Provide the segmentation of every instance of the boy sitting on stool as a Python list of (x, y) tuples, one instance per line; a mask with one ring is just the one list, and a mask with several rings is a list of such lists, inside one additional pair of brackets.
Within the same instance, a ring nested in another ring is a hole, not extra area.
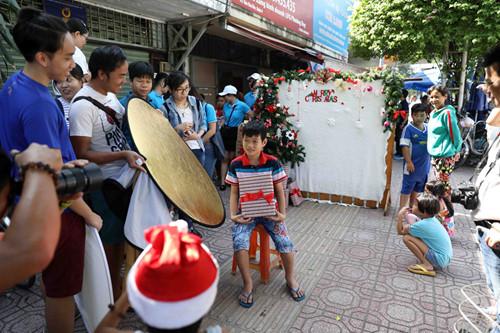
[[(286, 175), (279, 161), (275, 157), (262, 153), (267, 141), (267, 128), (262, 121), (254, 120), (245, 125), (242, 135), (245, 154), (233, 160), (229, 168), (226, 178), (226, 182), (231, 185), (230, 206), (231, 220), (236, 223), (232, 228), (233, 245), (236, 261), (242, 275), (244, 285), (239, 298), (239, 305), (249, 308), (253, 305), (253, 284), (249, 270), (249, 241), (252, 233), (257, 224), (261, 223), (275, 244), (276, 250), (280, 253), (285, 272), (286, 285), (290, 291), (292, 298), (296, 301), (304, 300), (305, 294), (295, 279), (293, 273), (293, 265), (294, 261), (293, 244), (288, 236), (285, 221), (286, 215), (284, 189), (281, 183), (286, 179)], [(279, 207), (275, 216), (248, 218), (239, 211), (238, 202), (240, 197), (239, 190), (239, 182), (240, 178), (271, 172), (274, 186), (274, 192)]]
[(403, 217), (411, 209), (408, 207), (402, 208), (398, 214), (397, 229), (398, 234), (403, 235), (403, 241), (410, 251), (420, 260), (421, 264), (416, 264), (408, 267), (409, 271), (416, 274), (435, 276), (435, 267), (442, 268), (449, 264), (452, 256), (452, 248), (450, 238), (446, 230), (441, 223), (437, 220), (435, 216), (440, 210), (440, 204), (438, 198), (428, 193), (424, 193), (419, 195), (413, 208), (412, 213), (419, 217), (421, 220), (413, 224), (408, 224), (403, 227)]

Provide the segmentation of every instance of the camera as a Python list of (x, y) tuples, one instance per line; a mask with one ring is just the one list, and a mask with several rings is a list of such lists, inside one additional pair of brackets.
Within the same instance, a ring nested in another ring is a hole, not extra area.
[[(89, 193), (97, 190), (101, 188), (103, 181), (103, 175), (99, 166), (94, 163), (90, 163), (82, 167), (77, 167), (69, 169), (63, 169), (57, 174), (58, 178), (56, 189), (58, 196), (64, 196), (80, 192)], [(15, 182), (13, 185), (13, 194), (20, 195), (22, 188), (22, 182)]]
[(465, 209), (473, 210), (477, 208), (479, 202), (478, 195), (478, 189), (471, 184), (460, 184), (457, 189), (452, 190), (451, 195), (451, 203), (458, 203), (462, 205)]

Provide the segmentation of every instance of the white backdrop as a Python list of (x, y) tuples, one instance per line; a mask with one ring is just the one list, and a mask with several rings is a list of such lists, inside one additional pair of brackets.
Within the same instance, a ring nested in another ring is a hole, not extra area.
[(385, 161), (387, 142), (391, 132), (383, 133), (383, 126), (381, 120), (385, 97), (382, 93), (382, 80), (355, 84), (344, 82), (342, 86), (331, 81), (324, 85), (315, 82), (301, 81), (294, 81), (290, 84), (284, 83), (279, 86), (279, 100), (282, 105), (290, 108), (289, 112), (296, 115), (291, 121), (299, 131), (298, 135), (299, 143), (305, 146), (306, 160), (292, 171), (291, 177), (296, 179), (301, 190), (311, 192), (325, 193), (355, 197), (364, 200), (373, 200), (378, 202), (382, 200), (386, 182), (386, 166)]

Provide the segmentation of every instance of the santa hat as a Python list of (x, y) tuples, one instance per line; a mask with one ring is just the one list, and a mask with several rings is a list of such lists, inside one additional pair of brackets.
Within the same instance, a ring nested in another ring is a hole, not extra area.
[(178, 329), (192, 324), (204, 317), (211, 307), (215, 300), (219, 275), (219, 271), (217, 262), (208, 249), (201, 241), (200, 237), (186, 232), (188, 226), (178, 222), (174, 225), (161, 225), (149, 228), (145, 232), (145, 238), (149, 244), (139, 257), (131, 269), (127, 279), (127, 290), (131, 305), (147, 325), (160, 329)]

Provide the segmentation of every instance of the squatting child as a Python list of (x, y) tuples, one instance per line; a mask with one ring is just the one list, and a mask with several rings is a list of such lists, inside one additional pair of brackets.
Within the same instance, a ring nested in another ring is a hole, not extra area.
[(443, 268), (450, 263), (452, 255), (452, 248), (450, 238), (447, 232), (440, 222), (434, 216), (440, 212), (440, 203), (437, 197), (428, 193), (424, 193), (417, 196), (416, 202), (411, 212), (422, 219), (413, 224), (409, 224), (403, 225), (403, 220), (405, 215), (411, 208), (405, 207), (400, 210), (398, 214), (397, 229), (398, 234), (403, 235), (403, 241), (410, 251), (419, 259), (421, 263), (409, 266), (408, 269), (411, 273), (433, 276), (435, 276), (435, 268)]
[[(225, 181), (231, 185), (230, 206), (231, 220), (235, 222), (232, 228), (233, 246), (237, 264), (243, 279), (243, 288), (239, 296), (239, 305), (248, 308), (253, 305), (253, 283), (249, 270), (249, 240), (254, 229), (260, 222), (263, 226), (275, 243), (276, 250), (281, 254), (285, 272), (286, 285), (295, 301), (302, 301), (305, 297), (305, 293), (295, 279), (293, 273), (294, 259), (293, 244), (288, 235), (285, 223), (286, 214), (284, 190), (281, 182), (286, 179), (286, 175), (278, 160), (274, 157), (264, 153), (263, 149), (267, 143), (267, 128), (262, 121), (254, 120), (246, 124), (242, 133), (244, 154), (234, 159), (229, 168)], [(278, 205), (275, 216), (248, 218), (240, 212), (238, 205), (239, 197), (239, 181), (244, 177), (258, 174), (268, 173), (272, 174), (275, 195)]]
[(425, 192), (435, 195), (439, 199), (440, 203), (440, 212), (435, 216), (443, 225), (448, 233), (450, 237), (454, 235), (455, 226), (454, 221), (454, 209), (453, 205), (446, 196), (446, 189), (444, 184), (442, 181), (435, 179), (427, 182), (425, 188)]
[(400, 199), (400, 209), (406, 206), (409, 198), (410, 200), (410, 207), (414, 206), (416, 196), (424, 191), (428, 173), (430, 169), (430, 156), (427, 150), (427, 134), (428, 136), (427, 126), (424, 122), (426, 118), (428, 108), (424, 103), (419, 103), (412, 106), (412, 122), (405, 126), (403, 130), (400, 142), (404, 158), (403, 169), (403, 181)]

